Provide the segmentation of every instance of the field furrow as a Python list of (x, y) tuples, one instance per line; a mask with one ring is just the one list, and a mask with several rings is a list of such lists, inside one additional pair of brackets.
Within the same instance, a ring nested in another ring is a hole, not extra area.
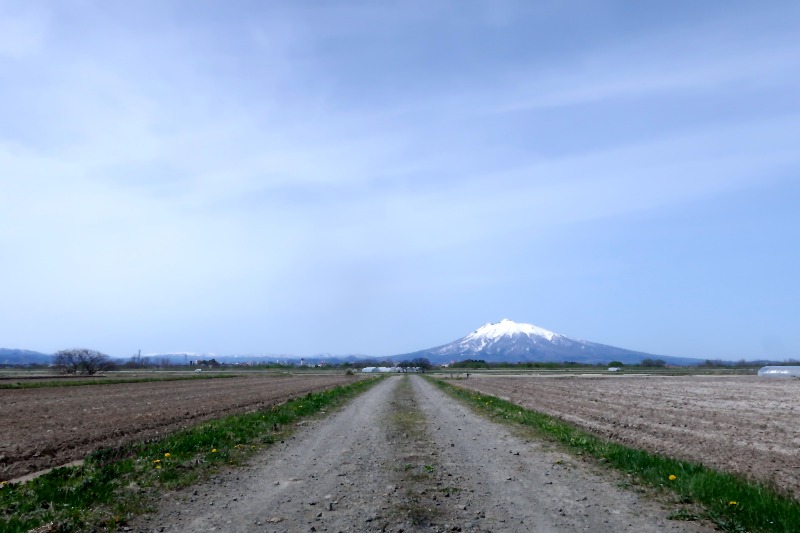
[(625, 376), (601, 377), (476, 376), (457, 384), (485, 393), (508, 399), (524, 407), (558, 417), (619, 442), (676, 458), (695, 461), (775, 486), (800, 499), (800, 383), (796, 380), (770, 380), (753, 376), (629, 377)]
[(133, 441), (157, 437), (174, 430), (228, 414), (250, 411), (276, 404), (297, 396), (352, 381), (352, 377), (340, 375), (308, 375), (304, 376), (258, 376), (217, 379), (131, 383), (69, 387), (0, 390), (0, 481), (6, 480), (82, 458), (99, 447), (119, 446)]

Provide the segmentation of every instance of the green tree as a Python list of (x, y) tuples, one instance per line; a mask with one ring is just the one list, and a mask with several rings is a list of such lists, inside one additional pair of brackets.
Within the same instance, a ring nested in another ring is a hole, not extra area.
[(462, 361), (450, 364), (450, 368), (466, 368), (471, 369), (480, 368), (484, 368), (489, 369), (489, 364), (484, 360), (478, 360), (469, 359)]

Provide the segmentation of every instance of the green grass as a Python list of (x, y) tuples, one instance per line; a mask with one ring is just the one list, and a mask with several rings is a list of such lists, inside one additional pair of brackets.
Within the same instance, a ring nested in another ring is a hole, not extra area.
[(102, 528), (113, 532), (130, 517), (155, 508), (159, 492), (190, 485), (207, 477), (221, 467), (240, 464), (252, 454), (289, 434), (298, 420), (314, 415), (324, 408), (332, 408), (361, 393), (379, 380), (369, 379), (307, 395), (267, 409), (208, 422), (152, 441), (136, 443), (117, 449), (101, 449), (88, 456), (82, 466), (58, 468), (25, 484), (4, 484), (0, 490), (0, 532), (22, 533), (45, 524), (52, 524), (47, 531), (63, 532)]
[[(729, 473), (720, 472), (696, 463), (681, 461), (632, 448), (604, 439), (551, 416), (528, 410), (502, 399), (453, 386), (440, 380), (432, 380), (449, 395), (464, 401), (479, 411), (504, 421), (534, 429), (538, 434), (561, 444), (572, 453), (601, 460), (607, 465), (633, 476), (641, 484), (673, 491), (681, 502), (700, 504), (706, 509), (700, 517), (712, 520), (722, 531), (800, 532), (800, 503), (789, 495)], [(677, 512), (674, 519), (687, 519), (687, 513)]]
[(18, 382), (14, 383), (0, 384), (0, 389), (26, 389), (99, 385), (137, 383), (148, 382), (175, 381), (205, 379), (213, 379), (239, 377), (239, 375), (233, 374), (227, 375), (202, 375), (180, 376), (150, 377), (101, 379), (101, 378), (85, 380), (62, 379), (47, 381)]

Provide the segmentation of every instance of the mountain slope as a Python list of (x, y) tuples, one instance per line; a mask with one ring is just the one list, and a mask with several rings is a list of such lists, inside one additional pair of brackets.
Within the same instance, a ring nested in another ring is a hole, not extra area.
[(0, 364), (13, 365), (20, 365), (36, 363), (37, 364), (47, 364), (52, 362), (52, 356), (50, 355), (28, 350), (14, 349), (0, 348)]
[(701, 361), (695, 359), (654, 355), (570, 338), (530, 324), (524, 324), (505, 319), (500, 322), (486, 324), (464, 337), (445, 345), (395, 357), (395, 359), (409, 359), (424, 357), (438, 363), (471, 359), (480, 359), (490, 362), (560, 362), (569, 361), (581, 363), (605, 363), (615, 360), (628, 364), (638, 363), (647, 358), (663, 360), (671, 364), (696, 364)]

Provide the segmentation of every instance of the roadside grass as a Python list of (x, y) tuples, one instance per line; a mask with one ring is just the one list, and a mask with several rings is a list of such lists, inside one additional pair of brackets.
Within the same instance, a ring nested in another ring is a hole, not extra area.
[(10, 533), (26, 532), (45, 525), (48, 532), (69, 532), (94, 529), (117, 530), (132, 516), (155, 509), (160, 492), (190, 485), (208, 477), (222, 467), (241, 464), (256, 451), (285, 438), (294, 430), (295, 422), (340, 405), (376, 384), (380, 379), (367, 379), (319, 392), (312, 393), (260, 411), (222, 418), (174, 433), (157, 440), (136, 443), (116, 449), (100, 449), (89, 455), (81, 466), (57, 468), (44, 475), (22, 484), (0, 483), (0, 531)]
[(99, 385), (141, 383), (148, 382), (176, 381), (241, 377), (241, 375), (233, 374), (216, 375), (169, 376), (161, 377), (119, 378), (105, 379), (101, 378), (85, 380), (76, 380), (58, 379), (49, 381), (21, 382), (0, 384), (0, 390), (5, 389), (25, 389), (48, 388)]
[(705, 509), (698, 514), (678, 511), (671, 518), (686, 520), (700, 517), (711, 520), (721, 530), (730, 532), (751, 531), (776, 532), (800, 532), (800, 502), (776, 489), (744, 479), (735, 475), (714, 470), (697, 463), (681, 461), (632, 448), (604, 439), (554, 417), (525, 409), (506, 400), (451, 385), (439, 379), (432, 379), (437, 386), (451, 396), (464, 401), (478, 411), (500, 420), (533, 429), (539, 435), (561, 444), (569, 451), (577, 455), (594, 458), (631, 476), (643, 485), (673, 491), (683, 504), (699, 504)]

